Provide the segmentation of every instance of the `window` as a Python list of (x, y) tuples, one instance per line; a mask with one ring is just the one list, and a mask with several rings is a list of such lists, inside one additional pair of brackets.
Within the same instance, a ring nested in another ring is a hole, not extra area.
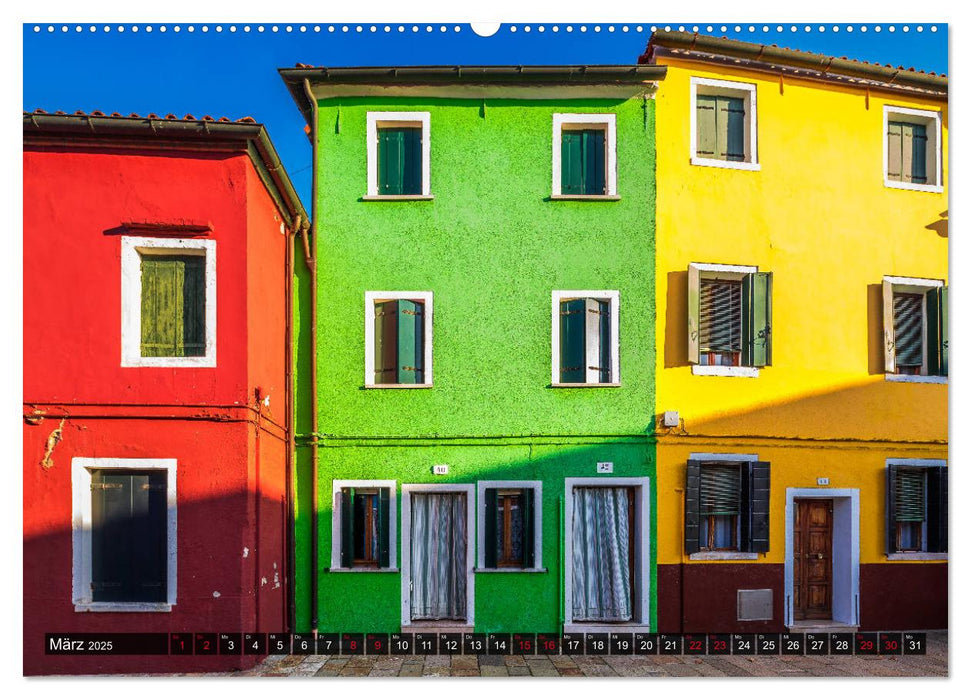
[(541, 531), (542, 483), (537, 481), (490, 481), (478, 483), (479, 515), (479, 569), (526, 569), (533, 570), (541, 568)]
[(616, 175), (616, 118), (614, 114), (553, 114), (553, 172), (552, 195), (553, 199), (617, 198)]
[(887, 105), (884, 109), (884, 165), (885, 183), (887, 187), (938, 192), (942, 192), (941, 135), (941, 112), (896, 107)]
[(883, 281), (883, 309), (885, 364), (888, 379), (900, 381), (944, 382), (948, 373), (948, 287), (938, 280), (886, 276)]
[(943, 553), (948, 551), (947, 496), (947, 468), (945, 462), (936, 460), (888, 460), (886, 480), (887, 512), (887, 554), (912, 554), (924, 552)]
[(73, 600), (76, 612), (167, 612), (176, 601), (176, 461), (169, 459), (94, 459), (76, 458), (72, 461), (74, 578), (73, 585)]
[(758, 376), (757, 368), (771, 365), (771, 307), (772, 273), (761, 272), (755, 267), (691, 263), (688, 270), (688, 361), (693, 364), (693, 374), (732, 376)]
[(755, 170), (759, 169), (756, 145), (757, 126), (756, 117), (756, 86), (751, 84), (699, 78), (691, 78), (691, 163), (699, 165)]
[(151, 366), (170, 367), (181, 366), (215, 366), (216, 311), (215, 302), (215, 242), (208, 240), (151, 238), (124, 236), (122, 240), (122, 367)]
[(618, 323), (619, 291), (553, 291), (553, 357), (552, 386), (588, 386), (619, 385), (619, 336)]
[(396, 565), (396, 481), (353, 481), (335, 480), (333, 484), (334, 502), (334, 519), (332, 535), (332, 569), (343, 570), (361, 570), (394, 569)]
[(728, 455), (707, 459), (689, 459), (687, 465), (685, 495), (685, 550), (690, 554), (701, 552), (739, 552), (756, 553), (768, 551), (770, 464), (758, 461), (755, 455)]
[(367, 116), (367, 157), (368, 187), (366, 199), (431, 199), (430, 186), (430, 112), (369, 112)]
[(432, 383), (432, 292), (367, 292), (365, 296), (367, 319), (365, 333), (366, 356), (365, 361), (365, 387), (430, 387)]

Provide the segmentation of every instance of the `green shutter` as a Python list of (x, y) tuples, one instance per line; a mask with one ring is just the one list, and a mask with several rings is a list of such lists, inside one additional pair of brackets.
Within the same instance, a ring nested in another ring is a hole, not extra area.
[(926, 308), (928, 364), (928, 371), (930, 375), (947, 376), (948, 370), (948, 357), (947, 300), (948, 294), (947, 287), (936, 287), (928, 290), (924, 295)]
[(685, 549), (686, 553), (691, 554), (699, 551), (700, 523), (700, 498), (701, 462), (696, 460), (688, 460), (686, 472), (684, 517)]
[(716, 118), (717, 102), (716, 97), (708, 95), (696, 95), (696, 125), (697, 135), (696, 156), (703, 158), (715, 159), (716, 139)]
[(771, 299), (772, 273), (757, 272), (747, 275), (742, 281), (742, 334), (744, 339), (742, 364), (746, 366), (759, 367), (771, 365)]
[(353, 489), (347, 488), (342, 488), (340, 496), (341, 500), (340, 513), (340, 518), (341, 536), (339, 545), (340, 547), (340, 557), (341, 567), (346, 568), (353, 568), (353, 523), (354, 519), (353, 506)]
[(769, 527), (770, 463), (757, 461), (742, 465), (742, 487), (741, 504), (742, 514), (740, 526), (741, 532), (741, 551), (760, 553), (768, 552), (769, 547)]
[(378, 504), (379, 566), (387, 569), (390, 565), (390, 488), (379, 488)]
[(420, 127), (397, 127), (378, 129), (378, 192), (382, 195), (407, 195), (422, 194), (422, 131)]
[(605, 131), (601, 129), (574, 130), (564, 129), (561, 133), (561, 195), (601, 195), (606, 193), (605, 142)]
[(698, 364), (700, 360), (700, 324), (699, 320), (700, 300), (700, 275), (697, 267), (690, 264), (687, 275), (688, 284), (687, 293), (687, 310), (688, 314), (687, 323), (688, 336), (687, 344), (688, 363)]
[(398, 300), (398, 383), (405, 384), (424, 384), (424, 303), (408, 300)]
[(927, 468), (927, 552), (948, 552), (948, 509), (947, 466)]
[(610, 315), (610, 302), (597, 300), (596, 302), (599, 312), (599, 382), (608, 384), (611, 380), (611, 338)]
[(571, 130), (561, 130), (561, 194), (583, 194), (583, 141), (582, 132)]
[(601, 129), (583, 130), (584, 176), (583, 194), (592, 195), (601, 195), (606, 193), (605, 170), (605, 131)]
[(898, 467), (895, 465), (888, 465), (886, 473), (885, 493), (886, 513), (885, 526), (886, 530), (885, 535), (885, 550), (888, 555), (897, 552), (896, 525), (897, 515), (896, 492), (895, 484), (896, 486)]
[(497, 504), (497, 489), (491, 488), (485, 489), (485, 515), (484, 558), (485, 568), (496, 568), (497, 564), (497, 542), (496, 544), (498, 511)]
[(374, 336), (374, 383), (379, 384), (392, 384), (397, 383), (398, 343), (398, 301), (387, 301), (375, 303)]
[(560, 383), (584, 383), (586, 379), (586, 350), (585, 345), (586, 301), (582, 299), (560, 301)]
[(902, 172), (902, 125), (897, 122), (888, 122), (887, 141), (887, 177), (889, 180), (900, 181), (903, 179)]
[(926, 500), (925, 485), (925, 473), (923, 469), (910, 469), (898, 468), (894, 486), (896, 503), (896, 522), (923, 522), (926, 516), (925, 507)]
[(716, 137), (716, 157), (723, 160), (732, 161), (745, 161), (744, 100), (740, 98), (717, 97), (717, 99), (716, 124), (717, 128)]
[(530, 488), (526, 488), (522, 490), (521, 505), (520, 509), (523, 522), (522, 533), (523, 531), (523, 568), (533, 568), (535, 565), (535, 543), (534, 490)]
[(205, 256), (164, 256), (144, 255), (141, 261), (142, 296), (141, 301), (141, 353), (143, 357), (169, 357), (200, 356), (205, 354)]
[(926, 184), (927, 180), (926, 165), (927, 165), (926, 152), (927, 145), (926, 126), (922, 124), (910, 124), (906, 127), (909, 127), (911, 135), (911, 157), (910, 182), (921, 184)]
[(948, 376), (948, 351), (949, 341), (948, 318), (948, 286), (943, 286), (940, 291), (940, 296), (938, 310), (938, 324), (939, 332), (938, 336), (939, 348), (939, 354), (938, 373), (942, 376)]

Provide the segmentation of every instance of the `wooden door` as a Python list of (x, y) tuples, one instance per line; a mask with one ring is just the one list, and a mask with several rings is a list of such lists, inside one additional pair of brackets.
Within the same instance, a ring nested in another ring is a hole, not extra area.
[(794, 620), (828, 620), (832, 618), (832, 539), (833, 501), (828, 499), (799, 499), (795, 501), (796, 515), (793, 537), (794, 546), (793, 559), (794, 569), (793, 588)]

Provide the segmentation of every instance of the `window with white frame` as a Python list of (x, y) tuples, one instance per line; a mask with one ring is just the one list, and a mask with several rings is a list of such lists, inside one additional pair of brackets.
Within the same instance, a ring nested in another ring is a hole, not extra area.
[(700, 263), (690, 263), (688, 270), (688, 360), (693, 366), (693, 374), (757, 376), (759, 367), (771, 365), (771, 315), (772, 273), (760, 272), (757, 267)]
[(937, 111), (915, 109), (884, 105), (884, 178), (886, 187), (937, 192), (942, 192), (942, 166), (941, 113)]
[(542, 481), (484, 481), (478, 483), (478, 516), (479, 550), (478, 565), (480, 569), (533, 570), (542, 568)]
[(552, 386), (616, 386), (620, 384), (619, 352), (619, 291), (553, 291), (552, 355)]
[(887, 523), (887, 555), (924, 553), (946, 553), (948, 549), (947, 466), (944, 460), (903, 459), (899, 460), (887, 460), (886, 481)]
[(216, 274), (215, 241), (209, 240), (125, 236), (121, 238), (122, 302), (122, 367), (216, 367)]
[(365, 386), (383, 388), (397, 387), (401, 388), (432, 387), (432, 338), (433, 292), (365, 292), (366, 321), (365, 326)]
[(553, 117), (553, 164), (552, 197), (576, 199), (593, 198), (617, 198), (616, 141), (616, 114), (567, 114), (555, 113)]
[(944, 382), (948, 373), (948, 287), (940, 280), (885, 276), (882, 283), (885, 368), (888, 380), (900, 381)]
[(703, 78), (691, 77), (691, 117), (691, 164), (754, 170), (759, 169), (757, 153), (757, 125), (756, 88), (754, 84)]
[(176, 602), (177, 522), (176, 478), (177, 464), (175, 459), (73, 458), (72, 463), (73, 515), (73, 601), (76, 612), (168, 612)]
[(397, 533), (396, 515), (397, 507), (395, 480), (333, 480), (332, 570), (366, 570), (397, 569), (396, 539)]
[(367, 199), (431, 199), (430, 182), (430, 112), (367, 112)]

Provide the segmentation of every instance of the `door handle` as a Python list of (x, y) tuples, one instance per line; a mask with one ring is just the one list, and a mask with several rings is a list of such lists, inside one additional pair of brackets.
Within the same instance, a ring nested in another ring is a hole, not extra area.
[(822, 553), (818, 553), (820, 554), (817, 554), (817, 559), (821, 559), (820, 560), (824, 559), (824, 555)]

